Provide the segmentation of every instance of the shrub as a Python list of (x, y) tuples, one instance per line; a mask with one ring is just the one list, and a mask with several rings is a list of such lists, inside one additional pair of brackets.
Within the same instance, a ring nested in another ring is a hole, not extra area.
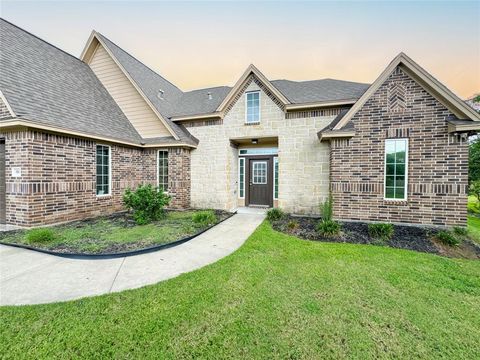
[(267, 218), (269, 222), (277, 221), (284, 217), (285, 214), (284, 213), (281, 209), (277, 208), (272, 208), (267, 211)]
[(333, 200), (331, 195), (329, 195), (329, 196), (320, 206), (320, 211), (322, 218), (322, 220), (327, 221), (333, 220), (332, 219), (333, 213)]
[(459, 244), (460, 243), (458, 239), (450, 232), (445, 230), (441, 230), (443, 231), (439, 231), (435, 236), (439, 241), (447, 245), (451, 246), (455, 246)]
[(453, 229), (454, 234), (460, 236), (466, 236), (468, 235), (468, 231), (467, 228), (458, 226), (454, 226)]
[(169, 205), (170, 197), (160, 189), (149, 184), (145, 185), (141, 185), (135, 190), (127, 189), (123, 196), (123, 200), (124, 204), (128, 210), (133, 211), (133, 218), (138, 225), (148, 224), (152, 221), (158, 220), (165, 217), (164, 206)]
[(392, 224), (388, 223), (372, 223), (374, 224), (369, 224), (368, 227), (369, 235), (373, 238), (385, 240), (388, 240), (392, 238), (394, 231), (394, 227)]
[(48, 228), (39, 228), (37, 229), (33, 229), (27, 232), (26, 237), (27, 242), (30, 243), (45, 243), (50, 242), (56, 239), (56, 235), (54, 231), (52, 229)]
[(480, 180), (475, 180), (477, 181), (474, 181), (470, 184), (469, 191), (471, 195), (475, 196), (475, 197), (479, 203), (480, 201)]
[(294, 220), (290, 220), (287, 224), (287, 226), (288, 230), (292, 231), (297, 229), (299, 226), (299, 225), (298, 221)]
[(317, 225), (316, 230), (321, 234), (325, 236), (331, 236), (338, 235), (341, 229), (341, 224), (333, 220), (321, 220)]
[(217, 217), (213, 210), (203, 210), (205, 211), (200, 211), (193, 214), (192, 219), (192, 221), (198, 224), (200, 224), (205, 226), (213, 224), (217, 221)]

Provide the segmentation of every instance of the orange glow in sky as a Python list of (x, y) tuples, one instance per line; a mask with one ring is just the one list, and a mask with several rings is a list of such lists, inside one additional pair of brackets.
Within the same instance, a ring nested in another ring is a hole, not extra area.
[(79, 55), (92, 29), (96, 29), (183, 90), (223, 85), (233, 85), (249, 64), (253, 63), (270, 79), (307, 80), (329, 78), (371, 83), (397, 54), (403, 51), (463, 99), (480, 91), (480, 2), (277, 2), (178, 2), (174, 3), (162, 2), (18, 2), (2, 1), (0, 9), (1, 16), (10, 21), (74, 55)]

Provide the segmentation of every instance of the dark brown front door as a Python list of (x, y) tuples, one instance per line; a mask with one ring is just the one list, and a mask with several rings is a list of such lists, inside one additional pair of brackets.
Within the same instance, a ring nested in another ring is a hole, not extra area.
[(269, 207), (273, 206), (273, 180), (272, 157), (259, 158), (252, 158), (248, 159), (249, 164), (248, 167), (248, 183), (247, 205), (269, 206)]

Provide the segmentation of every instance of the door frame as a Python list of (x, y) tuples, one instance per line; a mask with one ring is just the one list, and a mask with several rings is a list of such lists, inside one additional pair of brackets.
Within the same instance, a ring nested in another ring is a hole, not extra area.
[[(274, 193), (273, 189), (274, 185), (274, 179), (273, 175), (274, 167), (274, 157), (279, 155), (252, 155), (250, 156), (240, 156), (245, 159), (245, 177), (244, 181), (245, 187), (245, 206), (251, 206), (250, 201), (250, 197), (251, 165), (251, 161), (267, 161), (267, 179), (269, 204), (264, 205), (266, 206), (273, 207), (274, 201)], [(261, 206), (263, 205), (253, 204), (255, 206)]]

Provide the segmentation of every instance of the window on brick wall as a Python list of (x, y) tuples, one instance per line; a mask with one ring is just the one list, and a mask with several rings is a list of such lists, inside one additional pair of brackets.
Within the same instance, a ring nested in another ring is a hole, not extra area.
[(111, 195), (111, 150), (110, 146), (102, 145), (96, 145), (96, 196)]
[(167, 192), (168, 190), (168, 151), (163, 150), (159, 150), (161, 151), (158, 151), (158, 187), (162, 189), (163, 191)]
[(246, 120), (245, 120), (247, 124), (258, 123), (260, 122), (260, 94), (259, 90), (254, 92), (250, 92), (246, 93)]
[(384, 198), (388, 200), (406, 200), (407, 196), (408, 172), (408, 139), (387, 139), (385, 142), (385, 175)]

